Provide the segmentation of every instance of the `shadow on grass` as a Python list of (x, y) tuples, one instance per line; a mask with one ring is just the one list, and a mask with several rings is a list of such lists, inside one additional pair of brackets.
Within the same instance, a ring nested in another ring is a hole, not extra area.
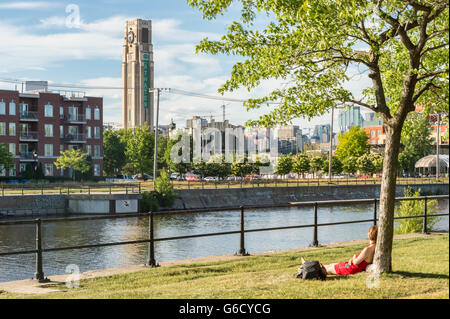
[(416, 278), (423, 278), (442, 279), (449, 279), (449, 275), (443, 274), (422, 273), (413, 272), (399, 271), (395, 271), (391, 273), (394, 275), (399, 275), (403, 277)]

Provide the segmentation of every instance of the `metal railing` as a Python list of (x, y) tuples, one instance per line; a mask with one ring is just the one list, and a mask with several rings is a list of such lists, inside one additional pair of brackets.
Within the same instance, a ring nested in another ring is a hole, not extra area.
[(22, 195), (20, 196), (30, 195), (49, 195), (53, 194), (66, 195), (73, 195), (82, 194), (86, 195), (97, 194), (140, 194), (142, 190), (140, 183), (116, 183), (94, 184), (87, 184), (82, 183), (78, 184), (73, 184), (69, 183), (63, 184), (36, 184), (27, 183), (19, 185), (13, 184), (1, 184), (1, 196), (15, 195), (13, 196)]
[(63, 142), (86, 142), (86, 136), (87, 135), (78, 133), (76, 134), (66, 134), (61, 138), (65, 141)]
[(38, 120), (38, 113), (35, 111), (22, 111), (20, 112), (19, 113), (19, 119), (22, 120)]
[[(330, 181), (328, 178), (308, 178), (304, 179), (277, 179), (233, 180), (211, 181), (206, 181), (202, 180), (198, 181), (183, 181), (171, 180), (174, 189), (206, 189), (229, 188), (248, 188), (271, 187), (289, 187), (312, 186), (325, 186), (348, 185), (377, 185), (381, 184), (381, 178), (335, 178)], [(397, 178), (397, 184), (406, 185), (427, 184), (448, 183), (448, 178), (442, 178), (438, 181), (434, 178), (414, 178)], [(145, 184), (142, 187), (147, 188)], [(152, 184), (149, 185), (151, 189)]]
[(74, 122), (86, 122), (86, 118), (84, 114), (71, 114), (64, 116), (64, 121), (71, 123)]
[(27, 132), (20, 132), (19, 134), (19, 138), (21, 141), (26, 140), (38, 140), (38, 132), (29, 131)]
[[(36, 270), (33, 278), (41, 282), (49, 281), (44, 277), (43, 264), (43, 253), (60, 251), (103, 247), (112, 246), (149, 243), (146, 265), (150, 267), (158, 267), (155, 257), (155, 243), (163, 241), (178, 240), (195, 238), (236, 234), (240, 234), (239, 245), (236, 255), (246, 256), (250, 254), (245, 250), (245, 233), (254, 232), (259, 232), (290, 229), (313, 228), (313, 236), (311, 246), (315, 247), (319, 246), (318, 232), (319, 227), (372, 222), (375, 226), (378, 220), (377, 213), (377, 204), (380, 200), (376, 198), (372, 199), (341, 200), (331, 201), (325, 201), (305, 202), (282, 205), (258, 206), (245, 206), (211, 209), (165, 212), (161, 214), (180, 213), (240, 210), (240, 229), (235, 231), (229, 231), (160, 238), (154, 238), (154, 213), (129, 214), (109, 216), (100, 216), (50, 219), (45, 220), (37, 219), (33, 221), (0, 221), (0, 226), (5, 226), (31, 224), (35, 225), (36, 242), (35, 249), (27, 250), (4, 252), (0, 252), (0, 257), (27, 254), (35, 254)], [(111, 219), (124, 218), (137, 218), (149, 217), (149, 227), (148, 238), (138, 240), (71, 246), (44, 248), (42, 246), (42, 223), (77, 221)], [(289, 208), (303, 206), (312, 206), (314, 210), (314, 218), (312, 224), (302, 225), (291, 225), (279, 227), (273, 227), (254, 229), (245, 229), (245, 209)], [(318, 223), (318, 206), (331, 206), (349, 204), (368, 204), (373, 203), (373, 218), (369, 219), (344, 221), (342, 222)], [(424, 200), (424, 215), (396, 217), (394, 219), (423, 218), (423, 225), (422, 232), (427, 234), (427, 218), (437, 216), (447, 216), (450, 214), (437, 214), (429, 215), (427, 211), (427, 201), (430, 199), (448, 199), (450, 195), (436, 195), (411, 198), (396, 198), (396, 201), (417, 200)]]

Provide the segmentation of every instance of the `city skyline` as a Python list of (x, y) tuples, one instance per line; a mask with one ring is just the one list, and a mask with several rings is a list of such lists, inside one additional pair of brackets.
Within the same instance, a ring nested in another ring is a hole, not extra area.
[[(77, 84), (100, 87), (110, 86), (121, 87), (121, 67), (123, 40), (123, 26), (126, 20), (139, 18), (153, 20), (153, 39), (155, 59), (155, 87), (166, 87), (218, 96), (217, 90), (229, 77), (232, 66), (239, 58), (195, 54), (195, 46), (204, 38), (217, 39), (229, 24), (237, 18), (238, 8), (233, 6), (225, 16), (210, 22), (204, 22), (200, 13), (190, 8), (184, 0), (171, 0), (162, 4), (155, 1), (134, 1), (127, 5), (102, 1), (93, 3), (86, 1), (79, 1), (73, 4), (65, 4), (54, 2), (0, 2), (0, 34), (11, 46), (7, 48), (0, 48), (0, 52), (5, 57), (0, 64), (0, 78), (7, 78), (37, 80), (48, 80), (50, 87), (53, 82)], [(217, 120), (222, 119), (222, 101), (171, 94), (161, 94), (161, 104), (160, 123), (167, 124), (173, 119), (175, 123), (183, 123), (194, 115), (206, 117), (212, 116)], [(90, 89), (85, 92), (90, 96), (102, 96), (104, 100), (104, 115), (107, 122), (121, 122), (122, 95), (120, 90), (102, 89)], [(231, 122), (242, 125), (247, 121), (268, 112), (266, 108), (248, 113), (239, 102), (226, 102), (226, 118)], [(278, 86), (283, 85), (282, 81), (272, 80), (263, 83), (255, 90), (250, 93), (243, 89), (224, 95), (228, 98), (243, 99), (263, 96)], [(330, 119), (329, 113), (310, 120), (295, 119), (292, 124), (304, 127), (312, 127)], [(363, 85), (366, 77), (356, 76), (348, 84), (357, 96)], [(15, 89), (14, 84), (0, 83), (2, 89)], [(32, 57), (27, 53), (32, 50)], [(259, 23), (268, 22), (262, 19)]]

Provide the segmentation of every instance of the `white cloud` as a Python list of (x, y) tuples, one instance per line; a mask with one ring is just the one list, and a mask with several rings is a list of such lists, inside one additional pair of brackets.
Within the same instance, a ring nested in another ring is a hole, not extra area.
[(27, 2), (15, 1), (13, 2), (0, 3), (0, 9), (16, 9), (27, 10), (44, 9), (53, 8), (56, 6), (62, 5), (54, 2), (47, 2), (39, 1)]

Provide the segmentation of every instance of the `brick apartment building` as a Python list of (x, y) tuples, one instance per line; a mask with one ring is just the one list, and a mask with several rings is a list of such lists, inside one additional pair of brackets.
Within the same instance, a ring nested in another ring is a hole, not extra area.
[(103, 97), (86, 97), (82, 92), (67, 92), (63, 94), (47, 91), (46, 85), (43, 90), (22, 93), (18, 91), (0, 90), (0, 143), (5, 143), (7, 148), (14, 156), (14, 166), (7, 170), (0, 166), (0, 176), (12, 177), (21, 175), (26, 169), (26, 165), (31, 164), (33, 168), (42, 163), (43, 172), (45, 176), (61, 176), (72, 177), (72, 169), (64, 170), (56, 169), (54, 162), (60, 156), (60, 152), (71, 149), (81, 149), (92, 157), (93, 165), (93, 176), (102, 176), (103, 164), (103, 139), (102, 135), (103, 113)]

